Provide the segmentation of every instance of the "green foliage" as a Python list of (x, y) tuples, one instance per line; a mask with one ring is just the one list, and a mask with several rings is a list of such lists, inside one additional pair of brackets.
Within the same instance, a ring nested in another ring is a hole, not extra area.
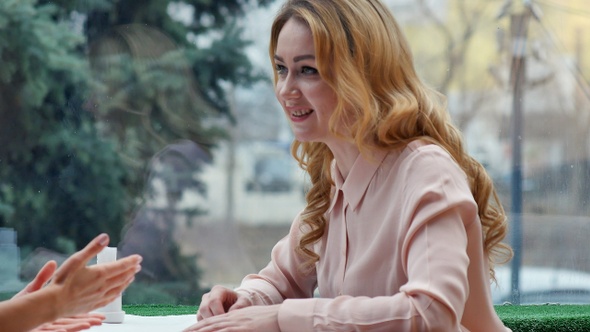
[(112, 234), (113, 242), (118, 241), (117, 236), (122, 228), (126, 199), (123, 185), (125, 180), (125, 169), (114, 149), (114, 145), (98, 137), (95, 130), (87, 124), (75, 129), (62, 128), (52, 132), (46, 132), (41, 135), (38, 142), (28, 154), (12, 154), (6, 159), (11, 167), (3, 167), (0, 171), (4, 182), (0, 190), (0, 195), (4, 202), (12, 206), (13, 214), (3, 220), (5, 226), (16, 228), (19, 235), (19, 242), (28, 244), (41, 245), (51, 249), (64, 249), (63, 242), (57, 241), (64, 236), (75, 241), (76, 247), (80, 248), (98, 233), (105, 231)]
[(175, 294), (171, 294), (162, 289), (161, 288), (159, 283), (155, 284), (151, 284), (138, 282), (133, 282), (124, 293), (122, 299), (124, 304), (178, 304)]
[[(239, 0), (213, 1), (190, 1), (149, 0), (140, 2), (122, 1), (109, 3), (95, 2), (77, 10), (86, 15), (85, 30), (88, 40), (88, 54), (93, 74), (95, 78), (91, 105), (93, 113), (106, 125), (102, 128), (105, 135), (117, 138), (119, 152), (133, 172), (144, 172), (143, 164), (136, 161), (146, 161), (168, 143), (181, 139), (189, 139), (209, 151), (217, 141), (226, 137), (224, 130), (211, 124), (219, 123), (218, 118), (229, 117), (229, 108), (223, 83), (228, 82), (245, 85), (261, 79), (264, 75), (254, 70), (243, 49), (250, 43), (242, 38), (240, 29), (235, 23), (235, 17), (244, 13), (245, 3)], [(187, 24), (174, 18), (174, 10), (178, 5), (192, 13), (192, 23)], [(197, 47), (196, 40), (208, 40), (208, 46)], [(259, 5), (268, 4), (270, 0), (258, 0)], [(135, 186), (139, 191), (142, 186)]]
[[(226, 136), (224, 129), (213, 125), (229, 115), (224, 83), (249, 84), (263, 77), (254, 70), (243, 52), (247, 45), (234, 18), (244, 13), (246, 2), (239, 0), (189, 0), (181, 2), (165, 0), (127, 1), (99, 0), (1, 0), (0, 5), (0, 150), (0, 227), (13, 227), (18, 233), (18, 241), (24, 254), (40, 246), (68, 253), (80, 248), (99, 232), (109, 232), (112, 246), (117, 244), (124, 225), (145, 196), (145, 172), (155, 154), (172, 142), (188, 138), (206, 151)], [(203, 291), (197, 287), (201, 272), (196, 265), (196, 258), (182, 256), (171, 235), (173, 225), (163, 232), (170, 244), (162, 249), (168, 269), (160, 272), (159, 280), (171, 283), (150, 296), (168, 301), (173, 297), (180, 302), (194, 301)], [(173, 9), (178, 6), (192, 9), (192, 23), (188, 24), (174, 18)], [(197, 180), (187, 184), (205, 196), (205, 186)], [(196, 40), (208, 40), (207, 46), (197, 47)], [(257, 4), (266, 4), (271, 0), (259, 0)]]
[(156, 304), (179, 305), (187, 305), (199, 303), (203, 295), (207, 290), (194, 290), (189, 283), (181, 281), (152, 283), (140, 282), (136, 281), (130, 285), (124, 293), (122, 300), (124, 305), (139, 304)]
[(0, 177), (0, 225), (17, 229), (19, 244), (71, 251), (72, 246), (65, 243), (74, 240), (78, 249), (101, 231), (110, 231), (115, 242), (122, 226), (126, 206), (124, 186), (126, 172), (115, 150), (115, 145), (100, 136), (94, 125), (94, 118), (82, 108), (90, 79), (88, 64), (76, 51), (83, 41), (82, 36), (73, 33), (66, 22), (53, 20), (58, 11), (57, 7), (50, 5), (34, 7), (34, 1), (9, 1), (0, 3), (0, 22), (11, 28), (0, 30), (0, 59), (3, 64), (0, 68)]
[[(38, 135), (47, 124), (43, 121), (43, 116), (50, 116), (56, 107), (63, 107), (66, 103), (64, 92), (69, 88), (76, 86), (85, 80), (88, 73), (84, 61), (70, 52), (82, 42), (82, 38), (72, 33), (65, 23), (54, 22), (50, 16), (56, 11), (54, 6), (47, 6), (36, 8), (32, 6), (33, 1), (8, 1), (0, 3), (0, 26), (5, 26), (0, 32), (0, 59), (2, 63), (0, 67), (0, 121), (3, 125), (0, 134), (0, 157), (5, 156), (13, 148), (21, 151), (24, 147), (29, 151), (38, 139)], [(55, 104), (40, 108), (48, 97)], [(26, 145), (14, 144), (15, 139)]]

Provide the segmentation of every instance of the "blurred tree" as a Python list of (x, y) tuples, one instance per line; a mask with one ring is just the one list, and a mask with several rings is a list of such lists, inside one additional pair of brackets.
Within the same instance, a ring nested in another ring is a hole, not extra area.
[[(434, 46), (425, 44), (431, 51), (417, 53), (418, 60), (428, 63), (430, 70), (423, 72), (424, 76), (443, 94), (448, 96), (452, 93), (460, 94), (461, 107), (462, 111), (452, 110), (454, 121), (461, 130), (465, 130), (472, 120), (481, 115), (482, 106), (494, 98), (498, 98), (496, 94), (490, 92), (479, 71), (475, 75), (469, 72), (473, 68), (485, 70), (492, 60), (489, 56), (494, 55), (493, 44), (486, 43), (482, 46), (478, 41), (486, 31), (485, 21), (483, 18), (490, 15), (490, 10), (496, 10), (496, 5), (486, 1), (448, 1), (446, 10), (442, 13), (437, 11), (435, 7), (440, 4), (425, 0), (418, 0), (416, 4), (425, 21), (429, 23), (425, 30), (429, 35), (436, 34), (438, 44)], [(473, 51), (478, 48), (478, 57), (473, 57)], [(428, 43), (432, 43), (432, 39), (428, 38)], [(485, 58), (480, 54), (485, 53)]]
[[(266, 75), (254, 69), (245, 53), (245, 48), (251, 43), (243, 39), (236, 17), (245, 13), (248, 2), (237, 0), (213, 1), (191, 0), (184, 1), (149, 0), (140, 2), (123, 1), (95, 2), (93, 7), (81, 8), (77, 2), (67, 1), (63, 2), (85, 17), (84, 28), (87, 39), (87, 52), (95, 81), (89, 108), (101, 123), (101, 132), (108, 137), (114, 137), (118, 143), (118, 151), (134, 175), (150, 174), (148, 160), (183, 138), (195, 142), (207, 155), (218, 140), (229, 137), (223, 128), (227, 120), (234, 122), (226, 94), (228, 85), (245, 85), (263, 79)], [(160, 177), (165, 183), (169, 194), (174, 193), (175, 199), (168, 198), (164, 215), (141, 207), (127, 231), (122, 250), (123, 254), (137, 252), (144, 254), (146, 270), (140, 280), (147, 282), (178, 282), (183, 284), (170, 290), (176, 296), (183, 294), (200, 297), (197, 281), (201, 273), (196, 266), (196, 257), (182, 257), (180, 249), (173, 236), (175, 223), (183, 213), (177, 209), (178, 193), (171, 187), (177, 187), (174, 176), (161, 173)], [(131, 195), (140, 198), (145, 186), (144, 177), (132, 179)], [(197, 180), (190, 184), (184, 183), (185, 189), (205, 194), (203, 183)], [(196, 162), (190, 162), (198, 174), (202, 166)], [(267, 4), (270, 0), (257, 0), (258, 5)], [(161, 249), (154, 253), (154, 243)]]
[(87, 242), (100, 231), (112, 233), (116, 242), (125, 209), (126, 195), (124, 189), (127, 173), (115, 150), (113, 142), (100, 137), (90, 113), (82, 110), (90, 75), (86, 62), (75, 50), (83, 45), (84, 39), (72, 32), (70, 23), (54, 19), (59, 12), (59, 8), (53, 5), (36, 5), (32, 0), (7, 0), (0, 2), (0, 121), (0, 200), (0, 226), (16, 228), (20, 246), (33, 247), (41, 246), (67, 252)]
[[(243, 14), (250, 4), (239, 0), (213, 1), (189, 0), (180, 2), (167, 0), (129, 1), (105, 0), (2, 0), (0, 4), (0, 162), (0, 226), (14, 227), (18, 230), (20, 244), (65, 250), (80, 247), (99, 231), (109, 231), (116, 245), (124, 222), (143, 197), (145, 167), (156, 152), (178, 139), (190, 139), (207, 151), (226, 134), (216, 124), (231, 120), (225, 95), (224, 82), (243, 86), (264, 76), (254, 70), (244, 52), (248, 42), (243, 39), (234, 18)], [(265, 5), (272, 0), (258, 0), (256, 4)]]
[[(524, 45), (526, 80), (524, 84), (524, 161), (528, 191), (524, 206), (524, 212), (587, 215), (590, 210), (588, 199), (590, 188), (590, 141), (587, 136), (590, 123), (589, 103), (590, 95), (587, 74), (588, 49), (584, 49), (584, 42), (589, 38), (582, 33), (590, 26), (586, 16), (580, 14), (588, 2), (580, 0), (569, 0), (554, 6), (541, 2), (504, 1), (500, 2), (451, 0), (443, 2), (419, 0), (414, 2), (420, 17), (406, 27), (412, 36), (411, 40), (417, 48), (416, 59), (427, 81), (449, 97), (450, 110), (454, 121), (463, 132), (472, 129), (481, 131), (480, 137), (484, 138), (486, 134), (477, 123), (486, 118), (486, 128), (497, 127), (498, 145), (503, 147), (506, 154), (511, 150), (510, 133), (513, 114), (512, 96), (514, 84), (511, 68), (515, 45)], [(506, 209), (510, 209), (510, 177), (505, 175), (510, 170), (495, 158), (486, 157), (481, 160), (490, 161)], [(530, 26), (525, 43), (516, 43), (510, 16), (524, 11), (531, 6)]]
[[(229, 107), (223, 86), (224, 82), (240, 85), (248, 84), (263, 78), (263, 74), (254, 70), (243, 49), (250, 44), (243, 39), (235, 18), (245, 13), (249, 2), (238, 0), (210, 1), (196, 0), (179, 1), (163, 0), (150, 0), (138, 2), (105, 0), (83, 1), (67, 0), (55, 1), (44, 0), (40, 2), (59, 4), (64, 10), (64, 16), (74, 13), (81, 14), (88, 47), (87, 51), (93, 72), (97, 80), (91, 105), (96, 115), (107, 124), (103, 129), (116, 137), (121, 145), (120, 150), (128, 159), (130, 165), (140, 165), (131, 161), (146, 161), (169, 142), (178, 139), (189, 139), (209, 149), (224, 133), (205, 120), (220, 116), (229, 117)], [(272, 0), (256, 0), (259, 5), (269, 4)]]

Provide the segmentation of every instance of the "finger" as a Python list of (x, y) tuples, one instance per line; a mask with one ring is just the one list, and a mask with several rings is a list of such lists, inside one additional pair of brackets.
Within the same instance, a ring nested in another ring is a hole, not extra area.
[[(93, 303), (88, 303), (90, 307), (89, 311), (97, 308), (102, 307), (110, 303), (118, 297), (122, 295), (123, 291), (135, 280), (135, 276), (131, 276), (123, 283), (121, 283), (117, 286), (112, 286), (107, 289), (101, 291), (102, 294), (99, 298), (95, 299)], [(104, 284), (110, 285), (109, 281)]]
[(104, 319), (104, 315), (93, 313), (87, 314), (81, 314), (65, 318), (61, 318), (51, 323), (45, 324), (31, 332), (36, 332), (47, 331), (56, 332), (60, 331), (67, 332), (72, 332), (90, 329), (93, 326), (101, 326)]
[(53, 322), (54, 325), (70, 325), (83, 323), (87, 323), (93, 326), (97, 325), (101, 325), (103, 320), (106, 319), (104, 315), (85, 314), (82, 314), (69, 317), (61, 318)]
[(33, 281), (27, 286), (27, 290), (34, 291), (38, 290), (46, 284), (53, 275), (57, 268), (57, 264), (54, 260), (50, 260), (43, 266), (37, 274)]
[(79, 331), (89, 329), (92, 325), (88, 322), (72, 322), (68, 323), (64, 323), (60, 324), (56, 327), (62, 330), (69, 332)]
[(211, 311), (212, 315), (220, 315), (226, 313), (225, 306), (224, 308), (224, 303), (217, 298), (210, 302), (209, 309)]
[(115, 272), (128, 269), (134, 269), (139, 266), (142, 261), (142, 256), (138, 255), (135, 254), (118, 260), (114, 262), (103, 264), (100, 265), (104, 267)]
[(197, 321), (199, 321), (205, 318), (203, 314), (204, 309), (205, 310), (201, 305), (198, 310), (196, 315)]
[(211, 311), (209, 306), (201, 306), (199, 309), (197, 316), (197, 320), (200, 321), (214, 316), (214, 315)]
[[(231, 331), (232, 323), (228, 321), (226, 317), (215, 317), (208, 320), (198, 322), (184, 329), (183, 332), (196, 331), (204, 332), (215, 331)], [(247, 330), (243, 328), (239, 331), (245, 330), (243, 331)]]
[(228, 312), (230, 311), (239, 309), (253, 305), (252, 304), (252, 302), (246, 297), (242, 296), (229, 308)]
[(182, 332), (190, 332), (199, 331), (199, 327), (195, 325), (193, 325), (183, 330)]
[(16, 297), (36, 291), (43, 287), (51, 277), (55, 271), (57, 267), (57, 263), (52, 260), (46, 263), (39, 271), (35, 277), (24, 289), (13, 297)]
[(109, 238), (107, 234), (103, 233), (93, 239), (86, 247), (79, 251), (74, 254), (64, 262), (64, 263), (58, 270), (55, 277), (55, 282), (59, 283), (63, 282), (63, 279), (72, 271), (76, 270), (81, 267), (86, 265), (88, 261), (99, 253), (107, 246), (109, 242)]
[[(233, 305), (237, 299), (237, 295), (234, 291), (224, 287), (220, 286), (214, 286), (210, 293), (208, 298), (209, 300), (206, 304), (206, 309), (214, 316), (223, 314), (227, 312), (227, 309)], [(208, 312), (203, 313), (207, 314)]]
[(205, 293), (202, 297), (199, 308), (198, 307), (197, 314), (197, 321), (199, 321), (205, 318), (211, 316), (204, 312), (207, 311), (209, 298), (209, 293)]
[(94, 320), (87, 319), (89, 320), (83, 319), (59, 319), (51, 324), (51, 325), (61, 329), (65, 329), (68, 330), (72, 328), (73, 327), (81, 327), (83, 326), (89, 329), (91, 325), (96, 325), (96, 323), (94, 324), (90, 324), (92, 323), (90, 322)]
[(93, 326), (98, 326), (102, 325), (102, 321), (98, 320), (97, 320), (87, 319), (89, 320), (79, 321), (72, 321), (68, 323), (60, 325), (59, 328), (63, 329), (69, 332), (82, 330), (89, 329)]
[(110, 303), (110, 302), (122, 294), (125, 289), (135, 280), (134, 276), (132, 276), (122, 284), (118, 286), (112, 288), (107, 291), (104, 296), (104, 300), (106, 301), (106, 304)]
[(104, 285), (106, 286), (105, 291), (124, 285), (128, 285), (139, 271), (141, 271), (141, 266), (138, 262), (142, 261), (140, 256), (139, 259), (133, 258), (126, 262), (117, 262), (95, 265), (87, 268), (96, 275), (96, 280), (100, 279), (104, 281)]
[(203, 323), (199, 322), (196, 323), (184, 329), (182, 332), (189, 332), (198, 331), (202, 330), (203, 326)]
[(203, 295), (201, 303), (198, 310), (197, 319), (199, 321), (214, 316), (213, 312), (211, 310), (211, 303), (212, 298), (210, 293), (207, 293)]
[(182, 332), (189, 332), (196, 331), (196, 324), (195, 324), (193, 325), (192, 325), (184, 329)]
[(58, 319), (57, 321), (43, 325), (32, 331), (35, 332), (47, 331), (56, 332), (62, 331), (65, 332), (72, 332), (84, 330), (88, 329), (94, 325), (89, 322), (81, 320), (69, 319)]
[(77, 324), (73, 325), (70, 325), (64, 328), (65, 332), (76, 332), (89, 329), (92, 327), (88, 324)]
[(108, 279), (111, 281), (116, 281), (117, 278), (123, 279), (127, 279), (126, 275), (127, 276), (135, 274), (141, 270), (141, 265), (142, 257), (139, 255), (132, 255), (113, 262), (106, 263), (89, 266), (89, 270), (100, 270), (100, 276), (104, 279)]
[(103, 314), (95, 312), (91, 312), (91, 313), (80, 314), (72, 316), (74, 318), (90, 318), (102, 320), (106, 319), (106, 316)]
[(32, 330), (29, 332), (68, 332), (67, 330), (63, 329), (59, 329), (50, 325), (45, 325), (40, 327), (39, 327)]

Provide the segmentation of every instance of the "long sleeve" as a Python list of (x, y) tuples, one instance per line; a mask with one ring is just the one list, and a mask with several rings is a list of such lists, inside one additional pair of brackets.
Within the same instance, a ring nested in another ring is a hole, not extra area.
[(301, 268), (304, 262), (295, 250), (301, 236), (299, 215), (297, 216), (292, 225), (289, 234), (278, 242), (274, 247), (271, 254), (271, 262), (259, 273), (246, 276), (243, 280), (240, 286), (236, 291), (248, 294), (256, 305), (266, 305), (282, 303), (285, 298), (308, 298), (312, 297), (317, 284), (315, 270), (307, 271), (303, 271)]

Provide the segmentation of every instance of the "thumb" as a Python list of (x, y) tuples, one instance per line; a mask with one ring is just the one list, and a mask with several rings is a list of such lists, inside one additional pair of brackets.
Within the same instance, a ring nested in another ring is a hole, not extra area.
[(46, 263), (39, 271), (35, 277), (24, 289), (14, 296), (15, 297), (21, 296), (30, 293), (34, 292), (42, 288), (53, 275), (57, 267), (57, 263), (53, 260)]
[(242, 297), (239, 297), (237, 301), (229, 308), (228, 312), (250, 306), (253, 304), (251, 300), (247, 297)]
[(27, 287), (27, 291), (31, 292), (39, 290), (52, 277), (54, 273), (57, 268), (57, 263), (53, 260), (46, 263), (39, 271), (34, 279)]
[(69, 273), (78, 269), (86, 265), (88, 261), (99, 253), (107, 246), (109, 242), (109, 238), (107, 234), (103, 233), (94, 238), (86, 247), (72, 255), (71, 257), (67, 259), (57, 271), (54, 279), (56, 283), (61, 283)]

